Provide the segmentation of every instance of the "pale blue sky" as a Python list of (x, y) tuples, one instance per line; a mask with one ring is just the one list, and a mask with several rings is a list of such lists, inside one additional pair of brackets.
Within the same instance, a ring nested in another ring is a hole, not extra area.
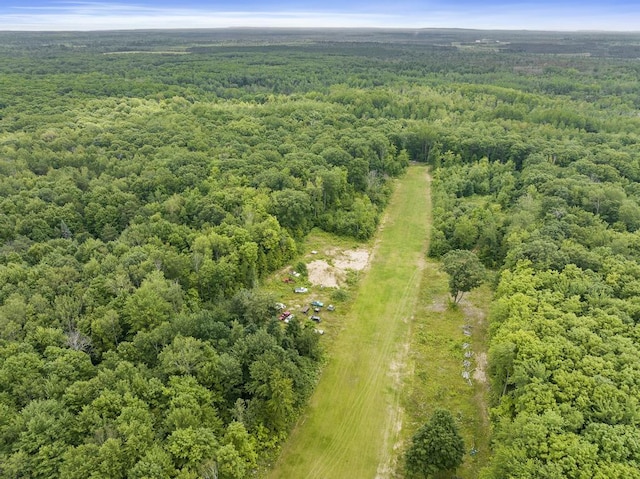
[(571, 0), (511, 1), (499, 0), (474, 1), (466, 0), (428, 0), (366, 1), (312, 0), (301, 2), (286, 0), (259, 1), (255, 0), (224, 0), (218, 1), (186, 0), (57, 1), (51, 0), (2, 0), (0, 7), (0, 30), (89, 30), (167, 28), (213, 28), (239, 26), (258, 27), (389, 27), (412, 28), (470, 28), (491, 29), (640, 31), (640, 0), (581, 1)]

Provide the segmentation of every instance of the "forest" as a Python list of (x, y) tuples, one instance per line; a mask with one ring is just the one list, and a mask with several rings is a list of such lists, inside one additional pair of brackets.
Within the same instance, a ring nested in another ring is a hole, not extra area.
[(277, 321), (276, 298), (259, 286), (265, 277), (297, 259), (307, 234), (315, 228), (365, 241), (374, 234), (396, 178), (413, 161), (429, 163), (433, 176), (434, 227), (429, 255), (438, 258), (455, 249), (472, 250), (494, 274), (490, 356), (494, 453), (484, 478), (640, 478), (640, 300), (640, 190), (639, 112), (640, 35), (451, 31), (194, 30), (84, 33), (0, 33), (0, 476), (8, 478), (241, 478), (254, 476), (262, 460), (275, 454), (313, 389), (323, 361), (323, 349), (311, 323)]

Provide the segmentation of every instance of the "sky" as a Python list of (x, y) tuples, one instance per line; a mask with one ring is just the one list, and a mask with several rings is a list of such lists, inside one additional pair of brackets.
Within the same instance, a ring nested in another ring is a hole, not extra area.
[(176, 28), (273, 27), (369, 27), (392, 28), (450, 28), (577, 31), (586, 30), (613, 31), (640, 31), (640, 0), (531, 0), (519, 1), (497, 0), (346, 0), (234, 0), (123, 0), (85, 1), (63, 0), (0, 0), (0, 30), (64, 31)]

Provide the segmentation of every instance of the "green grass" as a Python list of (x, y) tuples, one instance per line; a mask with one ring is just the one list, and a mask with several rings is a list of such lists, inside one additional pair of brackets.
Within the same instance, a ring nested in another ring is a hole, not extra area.
[[(462, 377), (464, 354), (463, 344), (468, 343), (475, 354), (471, 359), (471, 369), (477, 367), (478, 360), (486, 350), (488, 324), (485, 318), (491, 297), (490, 289), (486, 286), (464, 296), (461, 305), (454, 307), (450, 305), (446, 274), (440, 271), (438, 262), (427, 261), (412, 334), (410, 368), (414, 371), (407, 378), (404, 388), (403, 403), (405, 407), (406, 423), (402, 435), (407, 442), (418, 428), (426, 422), (436, 407), (443, 407), (449, 410), (456, 419), (467, 450), (477, 449), (477, 454), (465, 454), (464, 463), (456, 472), (459, 477), (471, 479), (478, 477), (480, 469), (487, 463), (489, 456), (490, 427), (487, 412), (487, 385), (473, 378), (470, 386)], [(465, 324), (471, 325), (471, 337), (465, 336), (462, 329)]]
[[(491, 297), (489, 288), (485, 287), (466, 295), (458, 308), (449, 307), (446, 275), (440, 271), (438, 262), (423, 259), (429, 242), (430, 206), (426, 169), (413, 166), (399, 182), (388, 209), (385, 223), (372, 243), (375, 251), (369, 270), (356, 285), (348, 288), (350, 298), (322, 323), (327, 334), (323, 339), (328, 345), (328, 362), (309, 406), (295, 428), (269, 478), (379, 478), (402, 477), (401, 455), (412, 435), (428, 418), (436, 407), (448, 408), (457, 420), (468, 451), (473, 447), (479, 451), (474, 455), (467, 454), (457, 473), (462, 478), (477, 478), (480, 469), (488, 462), (490, 430), (487, 414), (487, 387), (475, 379), (471, 387), (462, 377), (463, 343), (468, 342), (475, 354), (472, 363), (486, 350), (487, 323), (485, 318)], [(314, 230), (306, 240), (303, 252), (305, 260), (326, 259), (321, 252), (331, 248), (346, 249), (363, 246), (358, 242)], [(278, 291), (285, 302), (301, 301), (292, 291), (292, 286), (281, 283), (280, 275), (275, 275), (267, 286), (271, 291)], [(310, 286), (310, 296), (327, 302), (332, 290)], [(468, 323), (472, 326), (472, 337), (464, 336), (462, 326)], [(310, 250), (319, 250), (319, 255), (310, 255)]]
[(361, 279), (340, 332), (330, 346), (327, 365), (308, 407), (283, 448), (281, 455), (269, 478), (320, 478), (324, 479), (388, 477), (398, 452), (393, 448), (399, 437), (402, 418), (400, 378), (407, 356), (412, 316), (419, 298), (425, 252), (427, 247), (430, 208), (427, 169), (422, 166), (412, 166), (397, 184), (386, 214), (386, 220), (377, 235), (369, 271)]

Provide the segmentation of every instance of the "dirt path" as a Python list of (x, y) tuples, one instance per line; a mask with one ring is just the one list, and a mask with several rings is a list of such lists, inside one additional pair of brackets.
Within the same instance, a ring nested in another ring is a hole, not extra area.
[[(472, 377), (475, 384), (475, 392), (474, 399), (476, 404), (477, 414), (479, 419), (478, 430), (487, 432), (487, 436), (490, 430), (490, 422), (488, 406), (489, 386), (487, 375), (488, 361), (487, 357), (488, 329), (487, 317), (488, 311), (488, 303), (480, 304), (475, 304), (467, 300), (462, 303), (462, 311), (464, 315), (466, 323), (472, 327), (471, 343), (474, 354), (474, 362), (475, 366)], [(479, 441), (484, 447), (489, 448), (488, 437), (483, 441)]]
[(396, 447), (404, 418), (400, 403), (400, 386), (406, 369), (411, 322), (420, 289), (423, 261), (427, 246), (430, 213), (429, 180), (425, 166), (412, 166), (398, 183), (388, 208), (383, 227), (379, 231), (367, 273), (362, 281), (344, 329), (331, 347), (329, 360), (307, 410), (284, 447), (280, 458), (269, 478), (357, 479), (364, 478), (388, 479), (391, 475), (397, 454)]

